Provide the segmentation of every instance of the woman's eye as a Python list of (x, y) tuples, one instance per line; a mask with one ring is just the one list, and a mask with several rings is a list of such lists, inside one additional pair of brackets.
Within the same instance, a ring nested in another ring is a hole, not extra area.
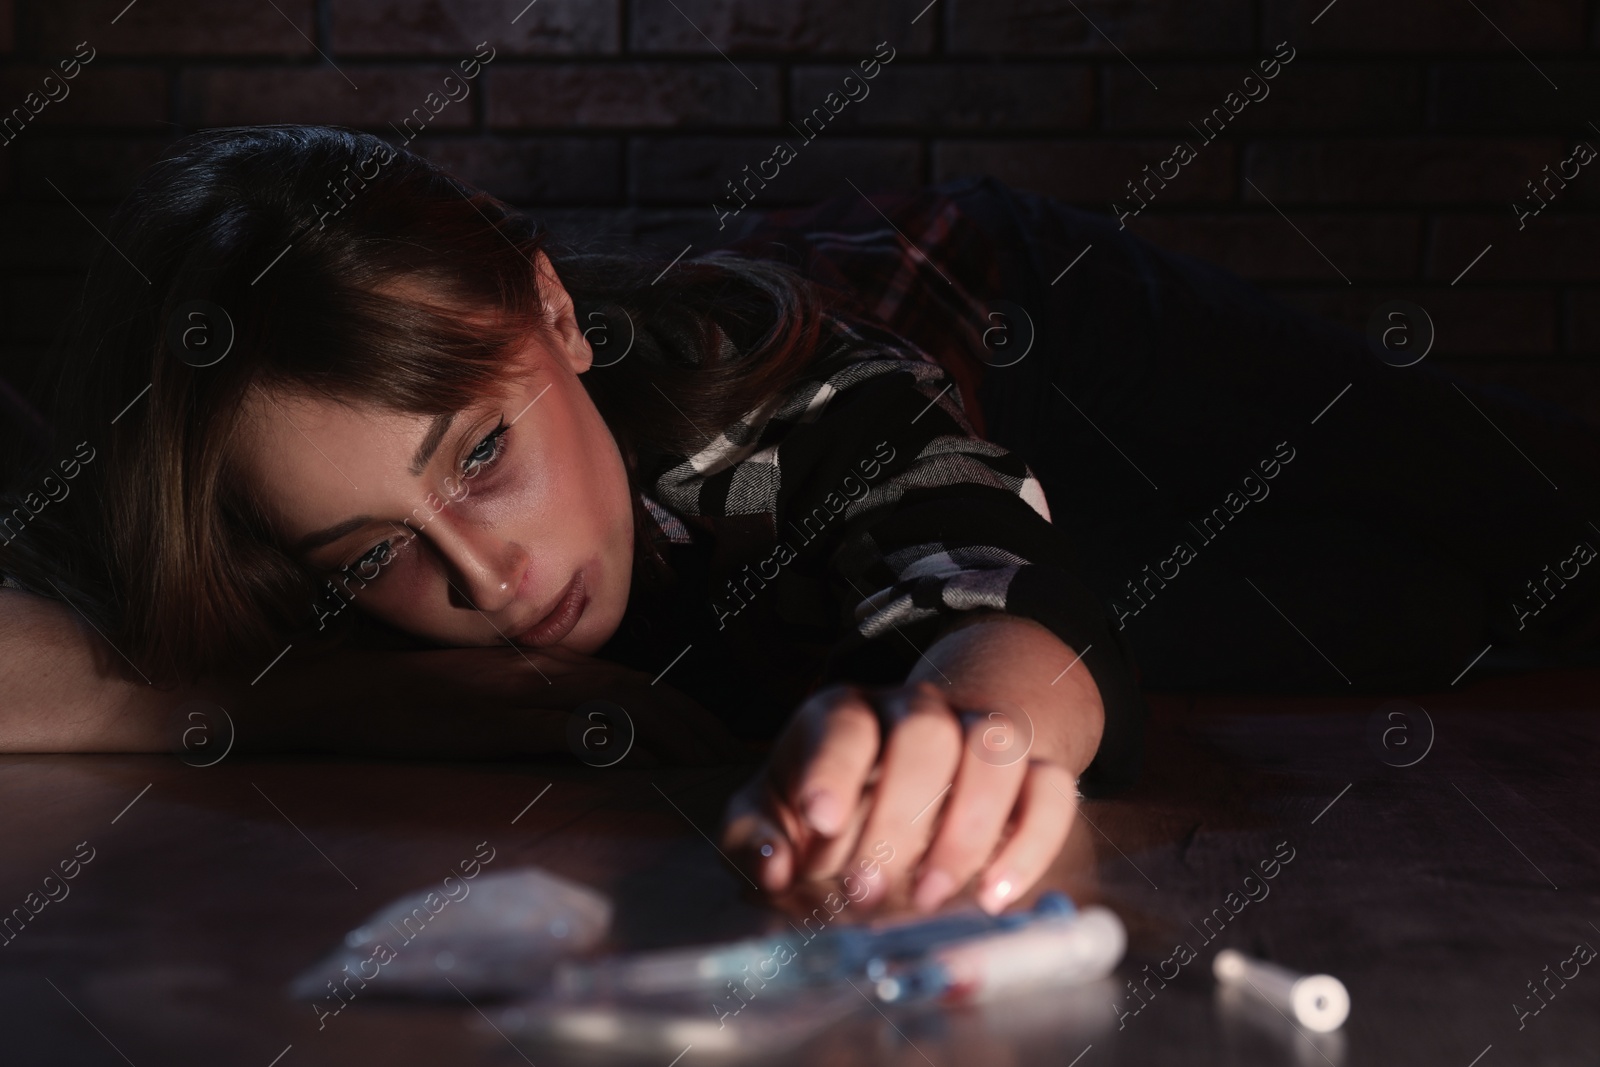
[(366, 567), (381, 567), (390, 561), (393, 550), (391, 542), (385, 541), (377, 545), (349, 565), (351, 569)]
[(463, 473), (469, 476), (478, 473), (494, 463), (503, 452), (503, 437), (508, 427), (502, 420), (497, 428), (484, 437), (463, 461)]
[(342, 578), (347, 584), (352, 578), (364, 584), (374, 582), (389, 565), (399, 559), (399, 552), (411, 538), (402, 536), (380, 542), (358, 557), (345, 564), (329, 579), (331, 583)]

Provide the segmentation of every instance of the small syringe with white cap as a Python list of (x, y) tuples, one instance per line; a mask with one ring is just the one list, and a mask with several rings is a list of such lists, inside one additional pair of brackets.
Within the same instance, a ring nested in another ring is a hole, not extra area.
[(1315, 1032), (1326, 1033), (1338, 1029), (1349, 1015), (1350, 1000), (1347, 990), (1337, 978), (1324, 974), (1303, 975), (1273, 963), (1252, 958), (1232, 949), (1223, 949), (1214, 957), (1213, 972), (1219, 982), (1259, 999), (1274, 1007), (1286, 1017)]
[(890, 1003), (930, 1001), (951, 1005), (988, 1001), (1018, 990), (1083, 985), (1103, 979), (1121, 961), (1127, 940), (1124, 926), (1114, 912), (1102, 906), (1091, 906), (1080, 912), (1063, 893), (1047, 893), (1036, 906), (1036, 920), (1016, 929), (988, 932), (934, 946), (913, 961), (869, 960), (866, 971), (880, 1000)]

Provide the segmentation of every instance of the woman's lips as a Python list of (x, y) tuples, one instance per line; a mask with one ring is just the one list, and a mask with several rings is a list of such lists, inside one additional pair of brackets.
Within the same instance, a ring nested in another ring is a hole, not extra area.
[(569, 583), (555, 607), (543, 618), (523, 632), (511, 636), (514, 642), (525, 646), (544, 647), (556, 644), (570, 633), (575, 626), (587, 604), (587, 593), (584, 578), (584, 572), (580, 569)]

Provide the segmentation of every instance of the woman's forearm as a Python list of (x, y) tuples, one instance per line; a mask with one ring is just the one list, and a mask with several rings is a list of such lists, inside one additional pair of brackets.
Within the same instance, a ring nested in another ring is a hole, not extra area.
[(1029, 757), (1049, 759), (1078, 776), (1088, 766), (1099, 746), (1104, 729), (1104, 707), (1098, 688), (1079, 654), (1042, 625), (1029, 619), (992, 612), (972, 615), (947, 628), (912, 669), (907, 681), (927, 681), (942, 687), (953, 705), (1017, 718), (1016, 723), (997, 718), (995, 742), (1003, 743), (1006, 730), (1032, 731)]
[[(451, 716), (452, 677), (470, 665), (426, 653), (352, 653), (277, 664), (259, 679), (213, 677), (185, 684), (157, 686), (64, 603), (8, 588), (0, 596), (0, 752), (175, 752), (200, 739), (246, 753), (318, 749), (403, 754), (430, 750), (484, 750), (497, 740), (505, 748), (522, 748), (537, 717), (524, 714), (511, 721), (500, 707)], [(455, 704), (464, 704), (470, 686), (454, 685)]]
[[(505, 646), (396, 651), (341, 649), (312, 655), (296, 649), (254, 677), (214, 676), (170, 688), (151, 685), (65, 604), (6, 589), (0, 601), (0, 752), (187, 752), (208, 757), (215, 752), (263, 753), (311, 751), (436, 758), (507, 758), (568, 753), (568, 712), (598, 698), (623, 708), (643, 750), (668, 758), (695, 761), (748, 758), (748, 754), (694, 701), (638, 672), (589, 656)], [(612, 723), (622, 741), (628, 727)]]
[(172, 752), (201, 737), (244, 753), (312, 749), (403, 752), (419, 750), (432, 743), (484, 745), (486, 727), (505, 727), (499, 715), (446, 716), (447, 674), (425, 659), (408, 663), (391, 653), (335, 657), (277, 665), (255, 685), (250, 679), (219, 677), (173, 686), (157, 686), (65, 604), (16, 590), (0, 590), (0, 752)]
[(164, 752), (172, 747), (161, 726), (158, 710), (168, 697), (144, 680), (100, 636), (67, 605), (15, 589), (0, 589), (0, 736), (0, 752)]

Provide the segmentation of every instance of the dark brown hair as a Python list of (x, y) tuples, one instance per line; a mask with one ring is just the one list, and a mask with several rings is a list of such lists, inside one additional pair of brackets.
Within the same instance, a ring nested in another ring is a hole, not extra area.
[[(532, 265), (542, 250), (571, 294), (581, 327), (605, 325), (595, 367), (581, 378), (617, 440), (634, 483), (661, 457), (690, 452), (804, 373), (824, 331), (820, 292), (784, 264), (721, 253), (681, 259), (558, 242), (532, 218), (377, 136), (336, 128), (287, 125), (213, 129), (187, 136), (141, 177), (114, 215), (87, 273), (74, 320), (52, 365), (43, 396), (54, 441), (4, 504), (10, 515), (33, 483), (85, 441), (94, 451), (65, 498), (38, 511), (0, 551), (0, 570), (33, 592), (68, 600), (148, 676), (170, 679), (263, 666), (292, 635), (309, 633), (320, 585), (285, 551), (234, 470), (228, 445), (234, 421), (252, 386), (283, 387), (424, 416), (458, 410), (495, 385), (513, 341), (548, 326)], [(419, 283), (439, 306), (408, 302), (384, 290), (400, 278)], [(627, 355), (605, 365), (631, 339)]]

